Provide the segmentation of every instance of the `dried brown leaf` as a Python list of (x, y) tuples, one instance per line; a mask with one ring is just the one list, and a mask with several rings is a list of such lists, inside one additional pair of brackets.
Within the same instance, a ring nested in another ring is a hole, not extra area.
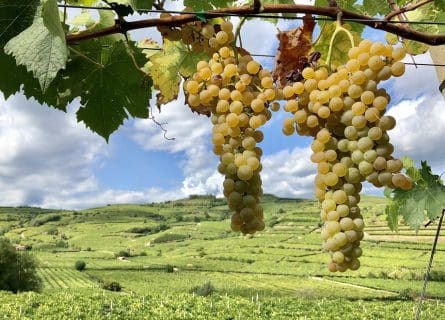
[(303, 20), (303, 25), (295, 29), (282, 32), (280, 31), (277, 36), (280, 44), (275, 59), (275, 67), (273, 71), (273, 76), (278, 85), (282, 87), (285, 86), (288, 81), (294, 81), (295, 77), (295, 72), (298, 73), (308, 64), (308, 55), (312, 48), (312, 35), (315, 25), (315, 21), (311, 15), (307, 14)]

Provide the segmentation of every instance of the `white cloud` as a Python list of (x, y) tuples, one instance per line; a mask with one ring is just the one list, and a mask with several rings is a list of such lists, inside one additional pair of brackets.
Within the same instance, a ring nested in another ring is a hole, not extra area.
[(73, 113), (66, 114), (31, 101), (27, 101), (22, 95), (16, 95), (6, 102), (0, 97), (0, 198), (3, 205), (17, 205), (21, 204), (40, 205), (46, 202), (47, 196), (58, 197), (74, 196), (75, 194), (92, 188), (96, 183), (94, 176), (88, 166), (99, 160), (99, 156), (107, 155), (107, 149), (103, 139), (93, 134), (82, 125), (78, 124)]
[[(384, 87), (390, 87), (393, 98), (397, 101), (404, 99), (414, 99), (426, 94), (430, 94), (433, 92), (438, 92), (439, 83), (434, 67), (420, 66), (416, 67), (412, 65), (406, 65), (405, 74), (401, 77), (389, 81)], [(414, 57), (408, 56), (404, 59), (404, 62), (413, 62), (413, 58), (416, 63), (433, 63), (429, 53), (415, 56)]]
[(216, 170), (218, 159), (212, 152), (211, 139), (211, 135), (212, 125), (209, 118), (192, 112), (184, 103), (184, 96), (182, 92), (177, 100), (163, 106), (160, 113), (158, 110), (153, 110), (156, 121), (163, 124), (163, 128), (167, 130), (166, 136), (175, 140), (166, 140), (163, 132), (156, 123), (149, 119), (141, 119), (135, 120), (133, 129), (130, 135), (140, 146), (147, 150), (160, 150), (172, 153), (180, 153), (185, 155), (185, 160), (180, 164), (184, 175), (181, 188), (176, 192), (183, 196), (187, 196), (191, 194), (221, 194), (223, 177)]
[(262, 160), (263, 168), (262, 175), (264, 193), (271, 193), (279, 196), (286, 197), (313, 198), (313, 182), (315, 177), (316, 167), (310, 160), (311, 150), (308, 148), (296, 148), (292, 150), (283, 150), (273, 154), (264, 156)]
[(445, 144), (444, 140), (445, 134), (445, 102), (442, 96), (438, 94), (434, 94), (424, 95), (416, 99), (402, 101), (390, 109), (388, 113), (396, 118), (397, 122), (396, 128), (389, 132), (390, 137), (395, 147), (395, 155), (399, 157), (406, 155), (418, 161), (422, 160), (426, 160), (433, 166), (433, 170), (439, 173), (445, 171), (445, 164), (443, 160), (445, 157)]
[(0, 97), (0, 205), (28, 205), (52, 208), (83, 208), (102, 205), (109, 203), (139, 203), (181, 198), (187, 195), (185, 191), (198, 186), (202, 178), (197, 181), (190, 181), (186, 184), (183, 192), (180, 188), (173, 190), (166, 190), (159, 188), (133, 191), (108, 188), (101, 186), (94, 173), (94, 167), (104, 161), (114, 147), (106, 144), (103, 139), (85, 128), (83, 124), (77, 123), (73, 110), (65, 114), (57, 110), (42, 106), (31, 100), (26, 100), (24, 96), (17, 94), (6, 102)]

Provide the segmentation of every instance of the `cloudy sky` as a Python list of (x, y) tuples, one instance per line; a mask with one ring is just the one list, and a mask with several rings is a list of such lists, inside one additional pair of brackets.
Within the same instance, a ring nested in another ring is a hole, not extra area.
[[(154, 109), (156, 121), (165, 123), (168, 137), (175, 140), (166, 140), (160, 128), (150, 120), (128, 120), (120, 130), (112, 135), (108, 144), (76, 121), (75, 113), (79, 106), (77, 101), (71, 105), (67, 114), (41, 105), (18, 94), (5, 101), (0, 92), (0, 205), (29, 205), (56, 208), (83, 208), (113, 203), (133, 202), (138, 203), (160, 201), (185, 197), (191, 194), (221, 194), (222, 176), (216, 172), (217, 158), (213, 154), (210, 138), (211, 124), (207, 117), (192, 114), (184, 104), (183, 97), (165, 106), (160, 114)], [(418, 161), (427, 159), (437, 173), (445, 172), (445, 142), (445, 103), (438, 91), (438, 82), (433, 68), (407, 66), (407, 72), (403, 77), (385, 84), (393, 98), (389, 112), (399, 121), (397, 127), (390, 133), (396, 156), (408, 155)], [(265, 139), (262, 145), (264, 152), (262, 174), (265, 192), (281, 196), (312, 198), (312, 186), (315, 167), (310, 161), (309, 138), (295, 136), (285, 137), (281, 132), (281, 124), (285, 115), (278, 112), (264, 128)], [(246, 22), (242, 30), (243, 46), (252, 53), (274, 54), (278, 44), (275, 37), (276, 27), (268, 22), (255, 20)], [(136, 39), (151, 37), (158, 40), (159, 36), (154, 30), (139, 30), (132, 35)], [(298, 21), (289, 22), (281, 21), (278, 26), (281, 31), (298, 26)], [(374, 40), (383, 38), (385, 33), (370, 31), (366, 35)], [(273, 67), (273, 59), (263, 58), (258, 60), (269, 69)], [(418, 62), (432, 62), (427, 54), (414, 58)], [(367, 188), (368, 192), (377, 192), (371, 188)]]

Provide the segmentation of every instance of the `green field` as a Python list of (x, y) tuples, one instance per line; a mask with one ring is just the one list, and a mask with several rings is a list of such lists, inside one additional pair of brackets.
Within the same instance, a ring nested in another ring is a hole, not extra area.
[[(396, 233), (391, 232), (386, 225), (384, 212), (385, 199), (364, 196), (361, 205), (367, 224), (365, 237), (362, 243), (363, 255), (359, 271), (332, 274), (327, 271), (328, 254), (321, 252), (319, 229), (319, 214), (316, 202), (307, 200), (281, 199), (266, 195), (263, 199), (267, 229), (254, 236), (241, 236), (230, 231), (228, 209), (222, 200), (211, 197), (193, 197), (189, 199), (155, 204), (133, 205), (113, 205), (80, 211), (44, 210), (33, 208), (0, 208), (0, 231), (14, 243), (32, 246), (31, 252), (39, 259), (39, 274), (43, 280), (45, 290), (40, 294), (0, 294), (0, 319), (210, 319), (249, 319), (268, 318), (281, 319), (404, 319), (413, 317), (423, 282), (423, 275), (428, 261), (436, 225), (421, 229), (418, 234), (404, 226)], [(440, 237), (430, 280), (422, 319), (445, 319), (445, 239)], [(190, 293), (191, 289), (210, 281), (216, 291), (210, 297), (199, 297)], [(124, 289), (121, 293), (114, 293), (100, 289), (105, 281), (118, 281)], [(73, 268), (77, 259), (87, 262), (87, 269), (80, 273)], [(124, 260), (116, 258), (119, 251), (126, 251), (131, 256)]]

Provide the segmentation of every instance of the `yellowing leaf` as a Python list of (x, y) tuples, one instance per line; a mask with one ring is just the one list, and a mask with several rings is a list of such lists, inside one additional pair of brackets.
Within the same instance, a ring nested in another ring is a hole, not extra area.
[(181, 80), (181, 76), (186, 77), (190, 77), (196, 69), (196, 65), (200, 60), (209, 58), (206, 54), (190, 51), (182, 42), (172, 41), (165, 39), (163, 47), (161, 51), (151, 56), (150, 60), (152, 64), (150, 73), (156, 88), (160, 90), (161, 96), (160, 94), (158, 103), (164, 104), (177, 98), (179, 90), (179, 85)]
[[(339, 32), (334, 39), (331, 56), (331, 63), (336, 66), (341, 65), (347, 62), (348, 58), (348, 52), (351, 47), (351, 43), (348, 36), (345, 32)], [(328, 54), (331, 38), (336, 28), (336, 22), (329, 22), (331, 23), (326, 23), (314, 49), (321, 53), (322, 60), (326, 61)], [(356, 46), (361, 40), (359, 34), (353, 31), (350, 31), (353, 37)], [(350, 30), (351, 26), (347, 24), (344, 24), (343, 27)]]

